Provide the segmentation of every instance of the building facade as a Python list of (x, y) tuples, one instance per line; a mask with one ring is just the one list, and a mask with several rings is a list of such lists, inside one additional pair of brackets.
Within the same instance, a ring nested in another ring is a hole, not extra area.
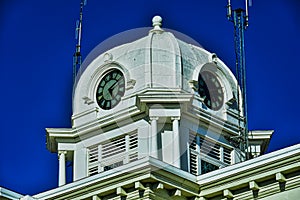
[[(2, 195), (4, 199), (75, 199), (88, 200), (113, 199), (296, 199), (300, 193), (300, 156), (299, 145), (294, 146), (264, 155), (273, 131), (249, 131), (247, 150), (243, 140), (244, 118), (241, 111), (242, 99), (236, 79), (230, 70), (216, 55), (198, 46), (190, 44), (180, 39), (174, 34), (163, 29), (161, 17), (155, 16), (152, 21), (153, 27), (148, 34), (139, 39), (102, 52), (97, 48), (92, 51), (83, 64), (74, 86), (72, 128), (47, 128), (47, 147), (50, 151), (59, 155), (59, 187), (30, 197), (16, 194), (15, 198)], [(71, 183), (66, 183), (66, 161), (73, 162), (73, 175)], [(247, 153), (252, 159), (246, 161)], [(4, 193), (10, 190), (3, 189)]]

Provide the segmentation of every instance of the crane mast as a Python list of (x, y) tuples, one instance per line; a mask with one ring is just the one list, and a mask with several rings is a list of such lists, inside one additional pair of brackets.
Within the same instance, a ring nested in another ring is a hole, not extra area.
[[(245, 59), (244, 36), (244, 32), (248, 25), (248, 0), (245, 0), (246, 8), (245, 10), (240, 8), (232, 10), (231, 3), (230, 5), (230, 0), (228, 0), (227, 11), (227, 17), (229, 21), (233, 22), (234, 28), (234, 42), (235, 46), (236, 64), (236, 75), (238, 83), (237, 92), (237, 98), (239, 113), (239, 130), (242, 141), (241, 144), (241, 148), (245, 153), (245, 157), (247, 161), (250, 155), (249, 151), (250, 151), (248, 143), (248, 116), (247, 109), (246, 86), (246, 66)], [(239, 100), (241, 95), (242, 101)], [(241, 101), (241, 106), (240, 104)]]

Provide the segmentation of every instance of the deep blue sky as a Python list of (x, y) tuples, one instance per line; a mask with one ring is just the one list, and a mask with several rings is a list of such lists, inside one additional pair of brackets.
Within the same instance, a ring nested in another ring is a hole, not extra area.
[[(23, 194), (35, 194), (53, 188), (57, 186), (57, 171), (58, 165), (57, 155), (47, 151), (46, 146), (45, 128), (64, 127), (70, 127), (72, 84), (72, 56), (75, 50), (75, 43), (74, 36), (75, 22), (78, 17), (80, 0), (66, 0), (62, 1), (52, 0), (0, 0), (0, 67), (1, 114), (0, 127), (1, 143), (0, 186), (5, 187)], [(300, 142), (300, 129), (299, 122), (300, 104), (299, 83), (300, 65), (298, 60), (300, 43), (300, 0), (285, 0), (259, 1), (253, 0), (253, 5), (250, 9), (250, 25), (246, 32), (246, 53), (249, 124), (249, 130), (266, 129), (275, 129), (274, 134), (270, 144), (269, 151), (280, 149)], [(233, 37), (233, 26), (226, 18), (226, 0), (171, 0), (167, 1), (151, 0), (119, 0), (109, 1), (89, 0), (84, 12), (82, 51), (84, 57), (98, 44), (113, 35), (130, 29), (151, 26), (151, 20), (154, 15), (159, 14), (163, 17), (163, 27), (176, 30), (190, 36), (208, 50), (216, 53), (234, 72), (235, 60)], [(239, 5), (240, 0), (232, 0), (233, 5)]]

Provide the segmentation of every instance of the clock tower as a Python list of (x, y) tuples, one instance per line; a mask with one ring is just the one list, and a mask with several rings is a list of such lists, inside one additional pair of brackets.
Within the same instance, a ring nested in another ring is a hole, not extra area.
[[(174, 196), (187, 198), (199, 196), (197, 178), (201, 175), (244, 161), (245, 153), (241, 146), (241, 132), (244, 128), (242, 112), (238, 105), (242, 105), (242, 97), (237, 97), (239, 88), (236, 79), (228, 67), (213, 53), (209, 52), (201, 47), (187, 43), (176, 34), (161, 28), (162, 18), (156, 15), (152, 20), (153, 26), (143, 38), (103, 51), (101, 44), (93, 50), (83, 63), (74, 86), (72, 128), (47, 128), (47, 148), (52, 152), (59, 153), (59, 186), (66, 185), (66, 161), (72, 161), (73, 165), (73, 188), (79, 181), (83, 182), (80, 187), (90, 188), (89, 192), (80, 194), (87, 199), (112, 199), (118, 196), (126, 196), (130, 199), (138, 198), (165, 199)], [(250, 148), (255, 149), (258, 156), (265, 151), (272, 132), (252, 132), (256, 137), (250, 141)], [(76, 193), (70, 193), (68, 198), (75, 198)]]

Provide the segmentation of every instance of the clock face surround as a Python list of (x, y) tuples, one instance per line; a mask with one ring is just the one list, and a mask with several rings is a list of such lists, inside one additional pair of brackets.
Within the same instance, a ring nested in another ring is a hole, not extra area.
[(204, 104), (210, 109), (216, 111), (220, 109), (223, 105), (224, 101), (224, 95), (222, 86), (217, 76), (213, 73), (209, 71), (204, 71), (199, 74), (198, 81), (198, 90), (200, 97), (204, 99)]
[(120, 70), (116, 69), (111, 69), (102, 77), (97, 88), (96, 93), (96, 100), (100, 108), (107, 110), (114, 108), (121, 100), (121, 97), (123, 97), (125, 92), (125, 79), (123, 74)]

